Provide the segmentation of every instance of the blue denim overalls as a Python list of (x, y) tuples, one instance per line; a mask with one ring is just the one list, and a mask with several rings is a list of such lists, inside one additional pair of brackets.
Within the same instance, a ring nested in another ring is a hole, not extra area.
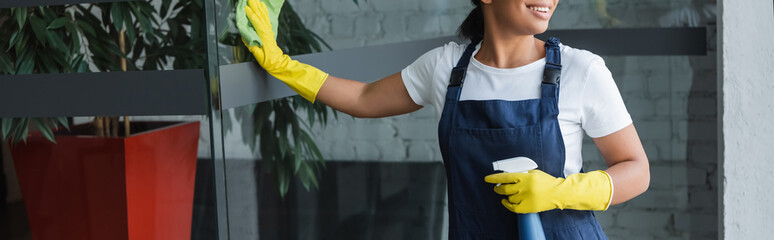
[[(474, 40), (467, 48), (452, 71), (439, 126), (439, 142), (445, 165), (448, 183), (449, 209), (449, 240), (484, 239), (513, 240), (518, 238), (517, 215), (504, 208), (499, 201), (506, 197), (493, 192), (494, 185), (485, 182), (483, 178), (493, 172), (492, 161), (519, 156), (529, 157), (537, 163), (539, 169), (555, 177), (564, 177), (565, 150), (562, 136), (557, 118), (558, 112), (559, 79), (561, 72), (561, 56), (558, 39), (552, 37), (546, 44), (546, 63), (543, 81), (541, 85), (541, 98), (517, 101), (491, 100), (459, 100), (468, 64), (477, 44), (481, 40)], [(607, 239), (591, 211), (563, 210), (551, 210), (539, 213), (547, 239)]]

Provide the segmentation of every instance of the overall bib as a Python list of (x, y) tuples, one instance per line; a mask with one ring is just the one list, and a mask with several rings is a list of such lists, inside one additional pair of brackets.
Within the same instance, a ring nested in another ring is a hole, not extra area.
[[(452, 71), (439, 126), (439, 141), (448, 181), (449, 213), (449, 239), (455, 240), (480, 239), (514, 240), (518, 238), (517, 215), (503, 207), (500, 202), (505, 196), (497, 194), (493, 191), (494, 185), (484, 182), (484, 176), (494, 173), (492, 162), (507, 158), (522, 156), (532, 158), (537, 164), (539, 169), (555, 177), (564, 177), (565, 148), (557, 117), (558, 113), (559, 77), (561, 73), (561, 66), (559, 40), (552, 37), (546, 44), (546, 64), (543, 81), (541, 85), (541, 98), (516, 101), (492, 100), (459, 100), (468, 64), (477, 44), (481, 40), (474, 40), (467, 48)], [(539, 213), (547, 239), (607, 239), (591, 211), (563, 210), (556, 209)]]

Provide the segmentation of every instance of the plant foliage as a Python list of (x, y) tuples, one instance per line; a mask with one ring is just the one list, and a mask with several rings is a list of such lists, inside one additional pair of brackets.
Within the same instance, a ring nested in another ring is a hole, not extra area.
[[(0, 74), (67, 73), (97, 71), (121, 71), (121, 57), (127, 58), (127, 70), (159, 70), (171, 65), (175, 69), (199, 69), (205, 66), (205, 42), (203, 0), (182, 1), (162, 0), (158, 10), (148, 1), (137, 1), (0, 9)], [(324, 166), (322, 155), (310, 135), (308, 130), (317, 122), (325, 124), (329, 113), (327, 107), (320, 103), (313, 104), (297, 96), (256, 104), (249, 108), (255, 127), (253, 134), (244, 137), (245, 142), (251, 146), (260, 145), (259, 150), (268, 170), (276, 173), (280, 192), (283, 196), (288, 192), (292, 178), (296, 176), (307, 190), (318, 185), (317, 179)], [(324, 47), (330, 48), (321, 38), (306, 28), (290, 4), (286, 2), (279, 16), (278, 45), (290, 55), (318, 52)], [(66, 118), (2, 118), (0, 136), (17, 143), (27, 137), (30, 125), (36, 126), (48, 140), (54, 141), (53, 133), (59, 125), (67, 127)], [(235, 62), (253, 61), (252, 56), (242, 44), (239, 34), (226, 28), (219, 41), (233, 47)], [(123, 28), (126, 32), (127, 53), (122, 53), (118, 45), (119, 33)], [(299, 117), (298, 112), (305, 112), (306, 119)]]
[[(120, 58), (127, 57), (127, 70), (158, 70), (171, 63), (174, 69), (185, 69), (202, 68), (204, 64), (204, 44), (205, 34), (202, 30), (204, 25), (202, 0), (179, 1), (172, 7), (173, 0), (161, 0), (161, 9), (155, 9), (149, 1), (137, 1), (0, 9), (0, 27), (0, 74), (31, 74), (88, 72), (95, 69), (99, 71), (121, 71)], [(2, 118), (2, 138), (17, 143), (24, 140), (28, 136), (30, 123), (50, 140), (54, 141), (53, 133), (60, 125), (67, 127), (66, 117), (56, 118)], [(118, 45), (118, 36), (122, 28), (126, 30), (127, 53), (123, 55)], [(162, 27), (164, 22), (169, 27)]]

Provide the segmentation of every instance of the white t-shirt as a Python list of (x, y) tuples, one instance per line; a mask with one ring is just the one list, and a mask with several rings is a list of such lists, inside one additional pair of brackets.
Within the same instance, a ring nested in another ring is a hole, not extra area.
[[(593, 138), (602, 137), (615, 132), (629, 125), (632, 121), (610, 72), (605, 65), (602, 58), (590, 52), (561, 45), (562, 69), (558, 104), (559, 112), (558, 119), (566, 150), (565, 175), (578, 173), (582, 166), (582, 141), (584, 132)], [(504, 69), (487, 66), (472, 58), (469, 65), (461, 94), (460, 100), (507, 100), (511, 101), (540, 98), (540, 89), (545, 62), (544, 58), (524, 66), (516, 68)], [(466, 46), (451, 42), (426, 53), (401, 71), (401, 76), (410, 96), (416, 104), (426, 106), (431, 105), (435, 110), (439, 121), (442, 112), (451, 70), (463, 53)]]

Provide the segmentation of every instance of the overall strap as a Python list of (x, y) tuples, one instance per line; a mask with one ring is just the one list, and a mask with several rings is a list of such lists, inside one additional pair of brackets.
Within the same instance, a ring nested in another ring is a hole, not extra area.
[(471, 58), (476, 46), (481, 40), (480, 38), (476, 39), (473, 39), (471, 43), (467, 46), (464, 52), (458, 61), (456, 66), (452, 69), (446, 96), (446, 102), (449, 103), (458, 101), (461, 92), (461, 88), (466, 76), (467, 68), (469, 64)]
[(552, 36), (545, 44), (546, 52), (546, 64), (543, 77), (543, 83), (548, 84), (556, 84), (559, 82), (562, 68), (561, 61), (561, 56), (559, 44), (560, 44), (559, 39)]
[(457, 86), (461, 86), (463, 83), (466, 75), (467, 67), (469, 63), (476, 46), (482, 39), (478, 38), (472, 40), (470, 44), (469, 43), (464, 52), (458, 61), (455, 67), (453, 68), (451, 73), (449, 87)]
[(541, 86), (541, 99), (558, 99), (558, 88), (560, 80), (562, 67), (561, 60), (560, 42), (558, 38), (552, 37), (545, 43), (546, 53), (546, 63), (543, 75), (543, 80)]

